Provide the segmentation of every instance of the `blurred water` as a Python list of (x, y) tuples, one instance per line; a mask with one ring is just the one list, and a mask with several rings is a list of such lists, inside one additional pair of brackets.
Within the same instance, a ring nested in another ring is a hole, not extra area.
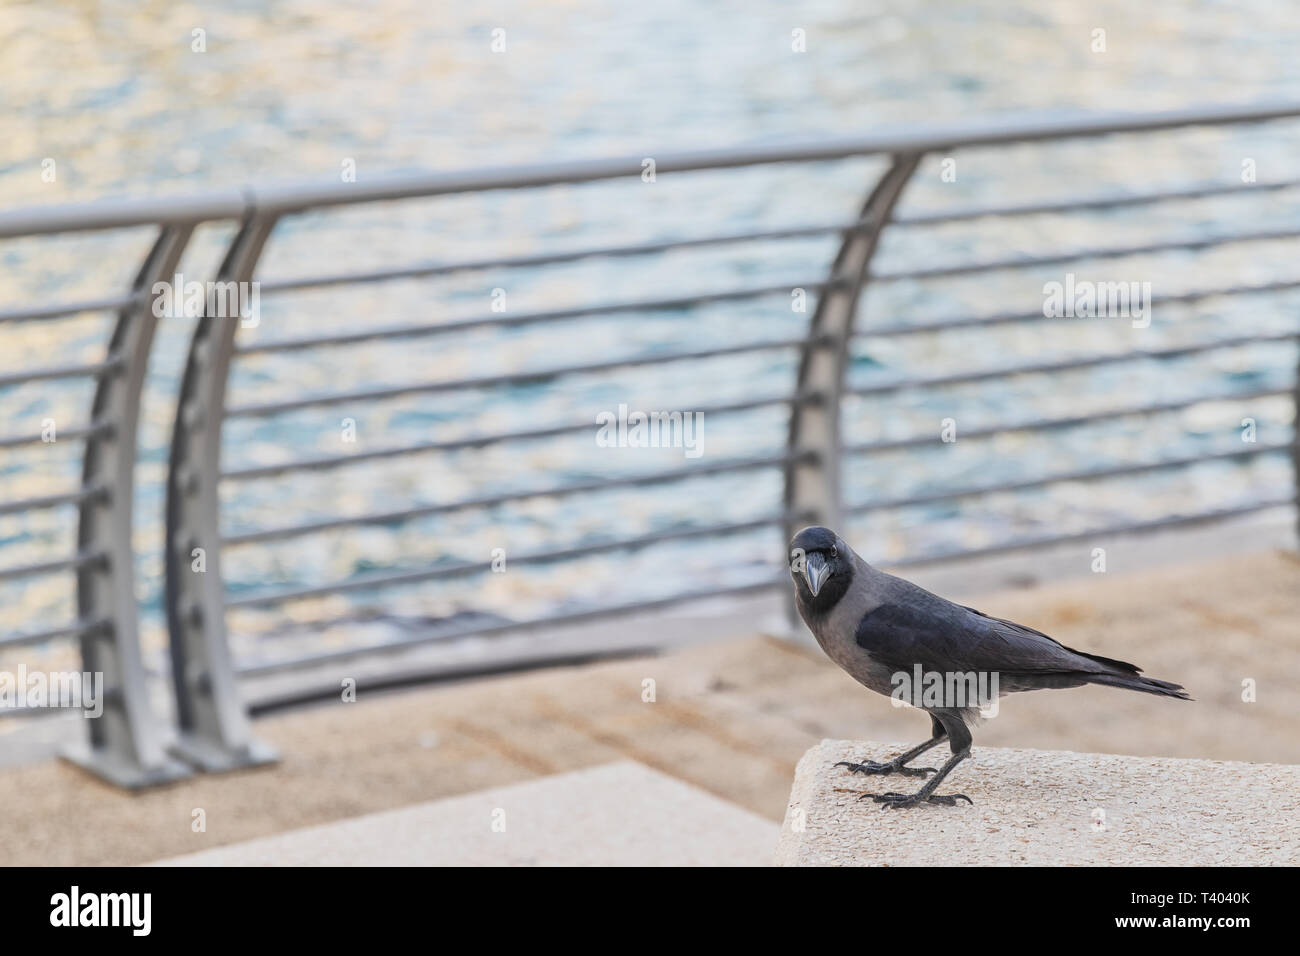
[[(0, 150), (0, 207), (132, 195), (178, 194), (254, 181), (335, 180), (349, 160), (359, 175), (675, 150), (866, 131), (883, 123), (941, 122), (1016, 110), (1153, 109), (1297, 96), (1294, 7), (1281, 3), (683, 3), (657, 5), (322, 3), (0, 5), (0, 105), (8, 121)], [(881, 165), (854, 161), (706, 174), (332, 211), (283, 222), (260, 267), (264, 278), (851, 218)], [(515, 554), (775, 512), (781, 504), (777, 473), (747, 472), (672, 485), (545, 500), (231, 550), (223, 568), (232, 591), (339, 580), (370, 569), (486, 559), (494, 546)], [(533, 385), (342, 406), (228, 423), (223, 464), (227, 468), (587, 419), (617, 407), (679, 410), (792, 387), (796, 356), (770, 353), (620, 371)], [(513, 618), (754, 578), (783, 552), (775, 532), (664, 545), (633, 555), (292, 604), (281, 611), (231, 615), (241, 658), (268, 659), (339, 641), (374, 640), (473, 610)], [(393, 383), (456, 378), (799, 335), (807, 321), (781, 296), (689, 311), (623, 314), (527, 328), (246, 358), (236, 367), (230, 397), (234, 405)], [(835, 247), (817, 238), (264, 297), (262, 326), (243, 341), (482, 314), (501, 287), (513, 312), (821, 277)], [(902, 202), (904, 211), (1237, 180), (1247, 157), (1263, 182), (1297, 176), (1295, 123), (960, 154), (956, 183), (942, 182), (938, 156), (925, 162)], [(226, 532), (683, 465), (681, 450), (600, 449), (586, 433), (543, 442), (382, 462), (225, 487)], [(1261, 442), (1289, 438), (1290, 403), (1274, 400), (1101, 425), (854, 459), (845, 480), (852, 502), (1126, 462), (1240, 448), (1240, 419), (1256, 418)], [(864, 552), (878, 559), (1245, 502), (1290, 486), (1287, 462), (1279, 455), (1245, 465), (1205, 464), (1190, 471), (866, 516), (849, 530)], [(1167, 362), (1144, 362), (851, 402), (846, 411), (847, 442), (932, 432), (949, 416), (960, 428), (1286, 383), (1297, 365), (1293, 347), (1263, 346)], [(1295, 327), (1298, 295), (1166, 306), (1146, 330), (1119, 319), (1057, 321), (901, 339), (862, 339), (850, 367), (854, 382)], [(892, 231), (880, 254), (880, 270), (1300, 223), (1300, 189), (1106, 213)], [(3, 243), (0, 306), (94, 295), (126, 286), (152, 236), (138, 232)], [(136, 545), (149, 645), (161, 647), (161, 511), (172, 403), (191, 323), (167, 319), (156, 344), (143, 429)], [(1294, 276), (1293, 241), (1074, 264), (1080, 278), (1150, 281), (1156, 294)], [(883, 283), (869, 292), (860, 325), (1040, 307), (1050, 268), (934, 282)], [(101, 357), (105, 316), (0, 328), (0, 371)], [(66, 427), (84, 419), (90, 387), (59, 382), (0, 390), (0, 434), (35, 432), (47, 416)], [(77, 482), (79, 445), (66, 441), (37, 452), (0, 452), (1, 499), (49, 493)], [(54, 558), (72, 549), (76, 533), (67, 511), (0, 518), (0, 565)], [(771, 409), (706, 420), (704, 461), (781, 450), (785, 413)], [(0, 587), (13, 626), (49, 626), (74, 616), (71, 582), (59, 577)], [(197, 236), (182, 268), (190, 276), (210, 274), (230, 230), (210, 227)], [(807, 31), (807, 53), (791, 52), (791, 30)], [(342, 443), (342, 419), (356, 420), (357, 444)], [(504, 54), (488, 48), (495, 27), (507, 30)], [(322, 630), (313, 623), (339, 613), (348, 626)], [(1089, 49), (1097, 28), (1106, 30), (1106, 53)], [(194, 30), (205, 30), (206, 53), (191, 51)], [(43, 160), (53, 159), (58, 178), (42, 182)]]

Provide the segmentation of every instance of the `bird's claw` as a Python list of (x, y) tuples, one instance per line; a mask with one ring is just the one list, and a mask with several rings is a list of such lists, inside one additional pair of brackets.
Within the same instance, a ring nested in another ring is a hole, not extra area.
[(883, 763), (867, 761), (856, 763), (842, 761), (835, 764), (835, 766), (844, 766), (854, 773), (861, 773), (869, 775), (882, 775), (896, 773), (906, 776), (924, 776), (928, 773), (938, 773), (937, 769), (929, 767), (911, 768), (891, 761)]
[(872, 798), (874, 802), (896, 809), (913, 806), (926, 802), (947, 806), (956, 806), (958, 798), (966, 801), (973, 806), (973, 801), (966, 794), (958, 794), (942, 795), (932, 794), (924, 797), (919, 794), (904, 794), (896, 792), (888, 792), (883, 794), (862, 794), (859, 799)]

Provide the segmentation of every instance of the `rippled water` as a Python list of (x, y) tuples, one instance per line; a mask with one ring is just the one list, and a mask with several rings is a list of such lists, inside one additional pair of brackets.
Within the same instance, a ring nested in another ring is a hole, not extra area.
[[(677, 150), (868, 131), (882, 124), (937, 123), (1017, 110), (1156, 109), (1296, 96), (1295, 13), (1291, 4), (949, 3), (492, 4), (241, 4), (234, 11), (158, 3), (0, 6), (1, 207), (134, 195), (180, 194), (246, 182), (337, 181), (343, 162), (354, 161), (359, 175)], [(283, 222), (260, 265), (266, 278), (851, 218), (881, 164), (848, 161), (334, 210)], [(780, 476), (770, 471), (693, 479), (661, 490), (623, 489), (231, 549), (223, 567), (232, 592), (335, 581), (369, 570), (484, 558), (497, 546), (511, 554), (768, 514), (780, 508)], [(341, 406), (227, 424), (226, 468), (588, 419), (613, 408), (682, 409), (792, 388), (795, 355), (770, 353), (638, 368), (532, 385)], [(385, 384), (459, 378), (800, 335), (807, 320), (779, 296), (684, 311), (628, 313), (543, 326), (245, 358), (236, 366), (230, 397), (234, 405)], [(663, 545), (629, 556), (293, 604), (281, 612), (231, 615), (242, 658), (263, 660), (346, 639), (377, 640), (473, 609), (512, 619), (754, 578), (780, 557), (776, 532)], [(240, 341), (480, 315), (500, 287), (515, 312), (761, 284), (801, 285), (822, 277), (835, 245), (823, 237), (264, 297), (262, 326)], [(1236, 180), (1249, 157), (1263, 182), (1299, 177), (1300, 123), (959, 154), (957, 182), (942, 182), (938, 156), (926, 161), (903, 199), (903, 211)], [(603, 449), (585, 434), (226, 486), (226, 532), (687, 465), (680, 450)], [(853, 502), (1239, 447), (1240, 418), (1256, 418), (1261, 442), (1290, 437), (1291, 405), (1282, 398), (1102, 424), (853, 459), (844, 484)], [(869, 515), (850, 529), (865, 553), (881, 559), (1245, 502), (1290, 486), (1284, 456)], [(1287, 384), (1297, 364), (1293, 347), (1259, 346), (1164, 362), (1133, 363), (850, 402), (845, 420), (847, 442), (934, 432), (950, 416), (964, 429), (1136, 403)], [(1296, 327), (1298, 294), (1159, 307), (1149, 330), (1120, 319), (1066, 320), (856, 343), (850, 371), (854, 383)], [(894, 270), (1017, 254), (1297, 225), (1300, 189), (1109, 212), (896, 229), (887, 236), (877, 266)], [(89, 296), (125, 287), (152, 237), (142, 231), (0, 243), (0, 306)], [(145, 412), (136, 540), (149, 643), (160, 647), (161, 501), (174, 395), (191, 323), (167, 319), (156, 346)], [(1062, 279), (1060, 266), (941, 281), (883, 283), (869, 291), (859, 326), (1041, 307), (1043, 282)], [(1155, 294), (1294, 277), (1295, 241), (1076, 263), (1080, 278), (1151, 281)], [(101, 357), (108, 318), (98, 315), (0, 328), (0, 372)], [(46, 416), (68, 425), (84, 420), (89, 386), (58, 382), (0, 390), (0, 434), (34, 432)], [(1, 500), (74, 486), (79, 445), (68, 441), (39, 451), (0, 451)], [(0, 566), (57, 558), (76, 543), (69, 512), (0, 517)], [(706, 420), (703, 461), (781, 450), (785, 413), (772, 409)], [(14, 628), (51, 626), (74, 616), (71, 582), (59, 577), (0, 586)], [(230, 229), (203, 229), (182, 266), (188, 276), (210, 273)], [(506, 52), (489, 51), (493, 28), (506, 29)], [(807, 53), (791, 52), (793, 29), (807, 30)], [(357, 443), (342, 442), (342, 418), (356, 420)], [(1095, 28), (1106, 29), (1107, 53), (1089, 50)], [(336, 614), (349, 625), (322, 632), (313, 623)], [(205, 30), (206, 53), (191, 51), (195, 29)]]

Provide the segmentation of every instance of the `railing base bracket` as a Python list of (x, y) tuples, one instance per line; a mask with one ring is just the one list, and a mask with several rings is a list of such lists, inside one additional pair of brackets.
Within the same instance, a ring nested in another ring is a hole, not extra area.
[(74, 743), (64, 748), (60, 753), (62, 758), (110, 784), (131, 791), (138, 791), (167, 784), (191, 777), (196, 773), (193, 768), (185, 763), (167, 758), (157, 765), (144, 767), (104, 751), (93, 750), (87, 743)]
[(210, 773), (220, 773), (277, 763), (280, 758), (278, 751), (268, 744), (259, 740), (253, 740), (243, 747), (231, 749), (195, 736), (182, 734), (178, 740), (169, 747), (169, 752), (199, 771)]

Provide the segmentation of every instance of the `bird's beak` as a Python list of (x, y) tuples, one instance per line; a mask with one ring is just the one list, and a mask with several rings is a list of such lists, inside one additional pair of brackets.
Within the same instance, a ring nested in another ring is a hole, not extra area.
[(820, 554), (812, 553), (805, 556), (803, 572), (810, 591), (815, 598), (833, 572)]

